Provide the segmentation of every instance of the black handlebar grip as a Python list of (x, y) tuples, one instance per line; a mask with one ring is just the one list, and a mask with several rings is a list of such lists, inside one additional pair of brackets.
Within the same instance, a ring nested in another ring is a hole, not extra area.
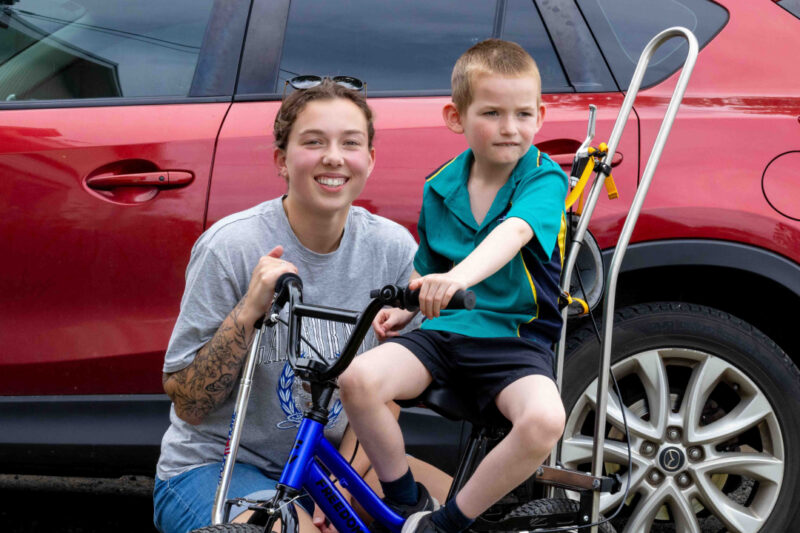
[[(476, 297), (474, 292), (469, 290), (458, 290), (452, 297), (446, 308), (451, 310), (460, 309), (472, 310), (474, 308), (476, 301)], [(419, 291), (415, 290), (413, 291), (406, 289), (406, 296), (405, 301), (407, 306), (418, 308), (419, 306)]]
[[(302, 280), (298, 275), (290, 272), (288, 272), (281, 275), (276, 281), (274, 290), (275, 298), (272, 305), (272, 312), (278, 312), (285, 305), (289, 298), (288, 286), (293, 285), (300, 290), (302, 290)], [(260, 320), (256, 324), (258, 327)]]
[(286, 283), (296, 283), (299, 289), (302, 289), (303, 284), (301, 278), (296, 274), (290, 272), (286, 272), (279, 277), (276, 281), (274, 291), (276, 294), (280, 294), (283, 290)]
[(459, 290), (452, 297), (447, 307), (449, 309), (462, 309), (471, 310), (474, 308), (476, 301), (476, 297), (474, 292), (469, 290)]

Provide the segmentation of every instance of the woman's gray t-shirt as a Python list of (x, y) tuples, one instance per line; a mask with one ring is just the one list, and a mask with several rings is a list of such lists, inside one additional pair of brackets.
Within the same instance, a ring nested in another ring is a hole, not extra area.
[[(400, 225), (358, 207), (351, 207), (340, 246), (330, 254), (319, 254), (304, 248), (292, 231), (279, 197), (225, 218), (207, 230), (194, 245), (186, 274), (186, 285), (179, 316), (167, 349), (163, 371), (169, 373), (183, 369), (192, 362), (198, 350), (212, 338), (221, 323), (247, 291), (252, 272), (259, 259), (279, 244), (285, 249), (282, 258), (296, 265), (303, 282), (303, 299), (309, 303), (361, 311), (369, 301), (369, 291), (390, 283), (407, 284), (411, 271), (416, 244), (410, 233)], [(262, 341), (261, 362), (256, 369), (237, 460), (260, 468), (277, 479), (287, 458), (304, 409), (311, 397), (287, 363), (285, 352), (286, 327), (278, 324)], [(238, 386), (238, 381), (228, 399), (199, 425), (191, 425), (177, 417), (173, 406), (170, 411), (171, 425), (163, 437), (157, 471), (158, 478), (165, 480), (194, 467), (220, 461), (226, 444)], [(336, 358), (352, 327), (327, 321), (303, 319), (303, 335), (327, 358)], [(337, 446), (346, 426), (345, 414), (337, 395), (331, 403), (330, 418), (325, 434)], [(371, 330), (362, 346), (362, 351), (378, 344)]]

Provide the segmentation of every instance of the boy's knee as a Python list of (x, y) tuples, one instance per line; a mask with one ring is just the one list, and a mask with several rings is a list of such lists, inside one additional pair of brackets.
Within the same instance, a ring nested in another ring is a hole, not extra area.
[(373, 396), (377, 388), (376, 380), (373, 373), (356, 359), (338, 378), (338, 384), (340, 391), (340, 397), (343, 403), (347, 405)]
[(527, 446), (533, 449), (540, 449), (547, 450), (552, 448), (561, 436), (563, 432), (565, 424), (565, 414), (562, 406), (559, 405), (547, 410), (533, 410), (525, 414), (515, 425), (523, 433), (525, 442)]

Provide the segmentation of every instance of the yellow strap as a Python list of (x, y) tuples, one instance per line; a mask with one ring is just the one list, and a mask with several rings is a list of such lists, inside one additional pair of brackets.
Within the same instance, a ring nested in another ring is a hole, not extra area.
[(614, 181), (610, 173), (605, 179), (604, 184), (606, 188), (608, 195), (609, 199), (616, 199), (619, 195)]
[(577, 302), (581, 305), (582, 309), (581, 316), (589, 313), (589, 307), (586, 301), (582, 299), (576, 298), (572, 297), (574, 298), (570, 298), (575, 302)]
[[(594, 157), (589, 157), (585, 168), (578, 182), (570, 192), (565, 202), (567, 210), (573, 205), (578, 198), (582, 196), (583, 191), (594, 168)], [(583, 202), (581, 202), (581, 208)]]
[(582, 299), (571, 296), (569, 292), (563, 291), (561, 296), (566, 299), (567, 305), (568, 306), (574, 303), (578, 303), (581, 305), (582, 309), (580, 316), (584, 315), (589, 313), (589, 307), (586, 301)]

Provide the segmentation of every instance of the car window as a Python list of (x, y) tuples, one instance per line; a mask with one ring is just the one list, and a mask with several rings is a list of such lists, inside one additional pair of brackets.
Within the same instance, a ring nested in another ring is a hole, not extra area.
[[(590, 26), (619, 85), (627, 89), (641, 53), (648, 42), (661, 31), (672, 26), (684, 26), (694, 33), (701, 48), (708, 43), (722, 28), (728, 20), (728, 14), (725, 9), (709, 0), (577, 0), (585, 19), (590, 21)], [(687, 46), (683, 39), (672, 39), (660, 47), (651, 60), (642, 83), (643, 87), (655, 84), (669, 76), (683, 65), (687, 52)]]
[(800, 0), (778, 0), (776, 3), (800, 19)]
[(186, 96), (190, 93), (201, 48), (214, 4), (214, 0), (138, 0), (134, 2), (119, 2), (103, 0), (19, 0), (2, 7), (0, 14), (0, 101), (43, 100), (63, 100), (120, 97)]
[(281, 92), (287, 79), (300, 74), (351, 75), (367, 81), (370, 95), (401, 92), (424, 94), (449, 94), (452, 67), (456, 60), (467, 48), (484, 39), (494, 36), (517, 41), (534, 56), (542, 72), (544, 92), (572, 91), (551, 42), (534, 5), (530, 0), (510, 0), (506, 2), (495, 2), (484, 0), (409, 0), (401, 2), (394, 0), (343, 0), (335, 2), (320, 2), (316, 0), (293, 0), (290, 8), (277, 86), (271, 92)]

